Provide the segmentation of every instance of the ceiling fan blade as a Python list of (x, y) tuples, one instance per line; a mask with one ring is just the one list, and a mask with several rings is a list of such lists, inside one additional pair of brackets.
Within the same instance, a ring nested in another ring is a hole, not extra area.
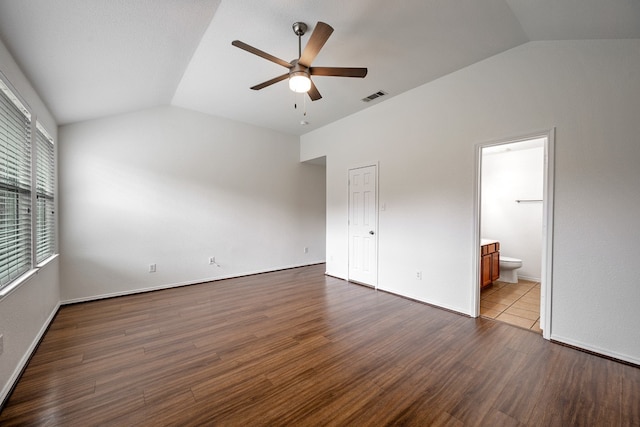
[(322, 97), (312, 80), (311, 83), (311, 87), (309, 91), (307, 92), (312, 101), (315, 101), (321, 99)]
[(253, 90), (259, 90), (286, 79), (290, 76), (289, 75), (288, 73), (282, 75), (269, 80), (254, 86), (250, 88)]
[(311, 75), (322, 76), (352, 77), (364, 78), (367, 74), (368, 71), (367, 68), (340, 67), (310, 67), (309, 71)]
[(274, 56), (256, 48), (238, 40), (233, 40), (232, 45), (268, 60), (282, 66), (286, 68), (291, 68), (292, 65), (288, 62)]
[(309, 67), (334, 30), (331, 26), (323, 22), (318, 22), (298, 61), (298, 63), (306, 67)]

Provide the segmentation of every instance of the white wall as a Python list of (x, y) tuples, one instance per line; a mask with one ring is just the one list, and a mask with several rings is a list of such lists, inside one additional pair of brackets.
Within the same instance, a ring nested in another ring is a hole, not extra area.
[[(518, 47), (386, 101), (301, 137), (301, 160), (327, 155), (327, 272), (340, 277), (347, 277), (347, 169), (355, 163), (379, 159), (379, 201), (387, 205), (379, 220), (379, 288), (466, 313), (473, 313), (472, 294), (477, 282), (474, 272), (474, 155), (476, 143), (498, 141), (556, 127), (554, 243), (551, 338), (640, 364), (640, 288), (635, 264), (640, 256), (640, 229), (637, 218), (640, 211), (640, 145), (637, 140), (640, 133), (640, 40), (533, 42)], [(415, 279), (416, 270), (423, 270), (423, 281)]]
[(514, 148), (510, 151), (503, 151), (487, 154), (483, 151), (482, 165), (481, 218), (481, 237), (499, 240), (501, 256), (514, 257), (523, 260), (523, 265), (518, 271), (518, 278), (540, 281), (541, 275), (542, 233), (543, 202), (518, 203), (514, 200), (543, 200), (544, 168), (544, 147), (516, 149), (517, 144), (509, 144)]
[[(268, 130), (174, 107), (161, 107), (129, 114), (63, 126), (60, 130), (61, 289), (63, 301), (76, 301), (186, 283), (191, 283), (325, 261), (325, 169), (321, 166), (300, 163), (298, 138)], [(157, 273), (148, 273), (148, 265), (157, 264)], [(218, 266), (208, 264), (209, 256), (215, 256)]]
[[(0, 356), (0, 404), (6, 398), (14, 382), (28, 360), (32, 350), (38, 342), (50, 320), (57, 310), (59, 298), (58, 263), (57, 257), (40, 269), (38, 274), (32, 277), (6, 296), (0, 299), (0, 332), (3, 336), (3, 352)], [(2, 42), (0, 42), (0, 71), (28, 105), (33, 115), (41, 122), (55, 139), (57, 135), (57, 124)]]

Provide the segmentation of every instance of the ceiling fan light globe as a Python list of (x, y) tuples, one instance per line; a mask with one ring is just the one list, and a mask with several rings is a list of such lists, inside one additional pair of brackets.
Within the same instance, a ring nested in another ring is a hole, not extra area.
[(309, 91), (311, 87), (311, 81), (309, 77), (302, 73), (300, 74), (292, 75), (289, 79), (289, 86), (292, 91), (299, 93), (305, 93)]

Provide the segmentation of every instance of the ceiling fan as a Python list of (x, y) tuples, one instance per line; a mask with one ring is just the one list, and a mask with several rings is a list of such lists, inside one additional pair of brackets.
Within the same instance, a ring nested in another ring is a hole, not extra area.
[(301, 38), (309, 28), (302, 22), (295, 22), (292, 27), (294, 32), (298, 37), (298, 58), (288, 62), (274, 56), (238, 40), (233, 40), (232, 45), (289, 69), (287, 73), (251, 87), (254, 90), (259, 90), (286, 79), (289, 78), (289, 86), (292, 91), (302, 93), (307, 92), (312, 101), (322, 99), (321, 95), (310, 77), (317, 76), (352, 77), (364, 78), (368, 72), (367, 68), (327, 67), (312, 67), (311, 64), (334, 30), (331, 26), (323, 22), (318, 22), (304, 50), (301, 49)]

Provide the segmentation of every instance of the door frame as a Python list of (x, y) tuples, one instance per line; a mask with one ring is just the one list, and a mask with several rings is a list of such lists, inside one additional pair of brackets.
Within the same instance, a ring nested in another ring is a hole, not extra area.
[(375, 248), (376, 246), (375, 260), (376, 264), (375, 269), (375, 280), (373, 284), (362, 283), (363, 285), (370, 286), (377, 290), (379, 281), (379, 225), (380, 221), (379, 198), (379, 178), (380, 172), (379, 161), (366, 161), (368, 162), (355, 163), (348, 167), (346, 175), (347, 181), (347, 266), (347, 281), (357, 283), (361, 283), (350, 279), (351, 251), (350, 226), (349, 222), (350, 220), (351, 198), (350, 191), (350, 173), (352, 170), (364, 168), (372, 166), (376, 168), (375, 189), (375, 203), (376, 219)]
[(479, 316), (480, 310), (480, 266), (481, 199), (482, 148), (519, 142), (533, 139), (546, 137), (546, 142), (544, 146), (543, 186), (542, 251), (541, 282), (541, 317), (540, 321), (544, 339), (550, 339), (552, 330), (552, 307), (553, 231), (555, 164), (555, 127), (544, 131), (533, 132), (515, 137), (475, 144), (475, 168), (474, 203), (473, 256), (474, 262), (473, 269), (475, 281), (471, 284), (472, 294), (472, 304), (470, 312), (474, 318)]

